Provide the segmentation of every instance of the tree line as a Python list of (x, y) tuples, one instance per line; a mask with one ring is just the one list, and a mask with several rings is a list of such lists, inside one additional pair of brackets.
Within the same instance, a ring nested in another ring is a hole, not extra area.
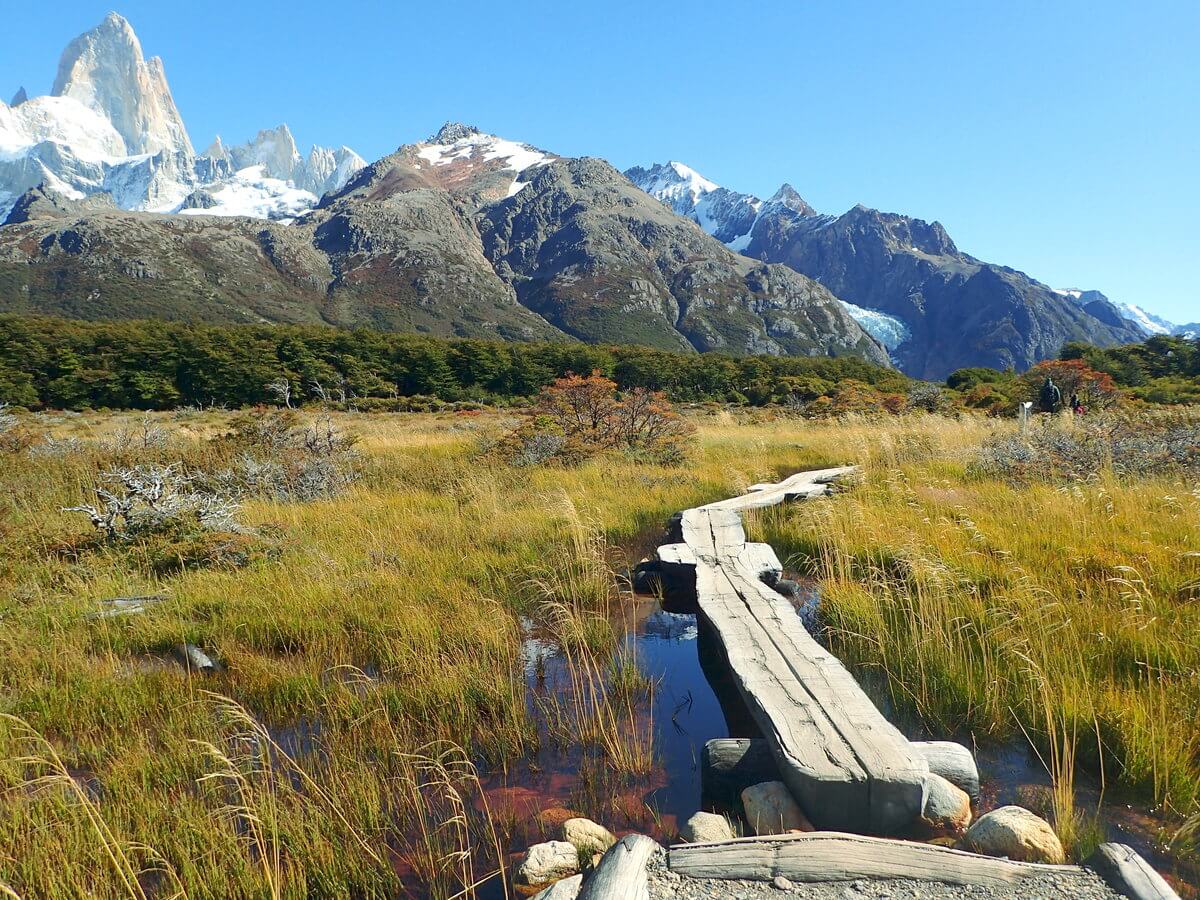
[(684, 354), (633, 346), (600, 346), (577, 343), (514, 343), (314, 326), (247, 325), (223, 326), (156, 321), (86, 321), (2, 314), (0, 318), (0, 401), (33, 409), (165, 409), (186, 406), (247, 406), (265, 403), (329, 401), (382, 408), (408, 397), (493, 403), (532, 397), (544, 386), (565, 375), (600, 373), (625, 390), (640, 388), (662, 392), (674, 402), (726, 402), (756, 405), (810, 401), (834, 395), (849, 382), (880, 394), (906, 394), (912, 382), (898, 372), (852, 357), (735, 357), (718, 353)]

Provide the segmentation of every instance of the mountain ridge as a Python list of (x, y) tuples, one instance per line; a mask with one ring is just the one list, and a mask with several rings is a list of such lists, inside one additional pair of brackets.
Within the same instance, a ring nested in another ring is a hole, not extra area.
[(287, 124), (262, 129), (246, 142), (228, 145), (218, 136), (196, 155), (158, 58), (146, 59), (130, 24), (114, 12), (63, 50), (53, 96), (28, 98), (22, 89), (0, 113), (0, 308), (84, 316), (152, 314), (234, 321), (323, 322), (461, 336), (637, 342), (665, 348), (750, 354), (855, 355), (931, 379), (964, 365), (1026, 368), (1070, 339), (1110, 344), (1140, 336), (1131, 311), (1096, 292), (1055, 291), (1014, 269), (982, 262), (960, 251), (941, 224), (857, 206), (838, 217), (820, 213), (786, 182), (767, 200), (721, 187), (679, 161), (618, 172), (600, 158), (566, 157), (450, 120), (430, 136), (369, 163), (347, 147), (314, 147), (303, 157)]
[[(1013, 268), (986, 263), (960, 251), (942, 224), (877, 210), (858, 204), (839, 217), (817, 212), (787, 183), (768, 201), (726, 190), (680, 162), (626, 170), (633, 182), (710, 233), (722, 236), (729, 248), (764, 262), (780, 263), (809, 276), (831, 290), (875, 337), (885, 343), (898, 365), (909, 375), (940, 380), (955, 368), (976, 365), (1023, 369), (1052, 354), (1068, 339), (1110, 344), (1140, 339), (1143, 331), (1106, 300), (1082, 305)], [(739, 214), (727, 220), (713, 214), (724, 207), (710, 202), (723, 195), (735, 194), (743, 208), (754, 207), (757, 213), (748, 225)]]

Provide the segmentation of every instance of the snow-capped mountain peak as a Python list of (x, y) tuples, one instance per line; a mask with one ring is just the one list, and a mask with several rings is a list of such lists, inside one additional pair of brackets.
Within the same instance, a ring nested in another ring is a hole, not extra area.
[(1113, 301), (1098, 290), (1065, 289), (1054, 289), (1055, 293), (1068, 298), (1078, 305), (1085, 307), (1092, 303), (1101, 302), (1112, 307), (1121, 318), (1134, 323), (1146, 336), (1174, 334), (1177, 330), (1177, 326), (1161, 317), (1150, 313), (1136, 304)]
[(647, 169), (636, 167), (628, 171), (625, 175), (643, 190), (673, 207), (677, 204), (689, 207), (694, 206), (705, 194), (718, 190), (719, 185), (703, 177), (699, 172), (678, 161), (670, 161), (665, 164), (656, 164)]
[(450, 122), (444, 125), (429, 141), (415, 146), (415, 155), (419, 165), (432, 170), (440, 177), (442, 173), (437, 171), (447, 167), (456, 173), (464, 168), (474, 170), (484, 166), (512, 173), (505, 196), (513, 196), (529, 182), (521, 178), (531, 168), (545, 165), (558, 157), (527, 144), (513, 141), (483, 132), (473, 126)]
[(73, 98), (108, 119), (124, 140), (128, 154), (154, 153), (160, 151), (193, 153), (191, 142), (170, 92), (161, 60), (157, 57), (144, 59), (140, 42), (129, 23), (116, 13), (110, 13), (99, 25), (75, 39), (64, 49), (52, 91), (53, 96)]
[(648, 167), (634, 167), (623, 173), (638, 187), (658, 199), (678, 214), (693, 220), (704, 230), (736, 250), (744, 249), (762, 202), (756, 197), (731, 191), (706, 178), (694, 169), (677, 160)]
[[(286, 124), (263, 131), (244, 145), (226, 147), (218, 137), (205, 152), (196, 157), (182, 119), (174, 103), (160, 58), (144, 59), (141, 44), (129, 22), (112, 12), (100, 24), (73, 40), (63, 52), (51, 95), (29, 98), (22, 87), (9, 106), (0, 101), (0, 224), (21, 195), (40, 186), (74, 200), (107, 192), (119, 208), (173, 212), (201, 208), (220, 215), (225, 198), (231, 199), (226, 213), (290, 218), (298, 207), (344, 185), (366, 162), (350, 149), (316, 147), (303, 159)], [(247, 191), (263, 195), (254, 202), (246, 202)], [(244, 172), (261, 166), (257, 175)]]

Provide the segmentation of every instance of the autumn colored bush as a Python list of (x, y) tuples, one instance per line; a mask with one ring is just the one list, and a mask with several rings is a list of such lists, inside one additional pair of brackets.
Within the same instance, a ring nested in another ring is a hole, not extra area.
[(534, 465), (553, 459), (577, 462), (606, 451), (623, 450), (660, 463), (676, 464), (684, 458), (687, 444), (694, 430), (674, 409), (663, 393), (637, 388), (620, 394), (615, 382), (594, 371), (590, 376), (567, 375), (544, 387), (526, 413), (524, 421), (501, 444), (511, 463), (518, 465)]
[(1077, 394), (1086, 409), (1093, 410), (1107, 409), (1119, 399), (1119, 391), (1112, 376), (1092, 368), (1083, 359), (1046, 360), (1035, 366), (1021, 378), (1027, 397), (1036, 403), (1043, 382), (1048, 375), (1061, 390), (1064, 406), (1073, 394)]

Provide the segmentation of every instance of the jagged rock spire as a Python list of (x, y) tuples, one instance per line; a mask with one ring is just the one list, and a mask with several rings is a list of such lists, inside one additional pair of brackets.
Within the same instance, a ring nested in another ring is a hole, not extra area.
[(108, 118), (124, 140), (129, 153), (183, 152), (190, 156), (193, 150), (182, 120), (171, 95), (161, 60), (157, 57), (145, 60), (140, 43), (130, 24), (118, 14), (110, 13), (99, 25), (73, 40), (63, 52), (52, 92), (53, 96), (70, 97)]
[(10, 103), (10, 107), (17, 107), (28, 100), (28, 95), (24, 86), (21, 86), (16, 93)]

